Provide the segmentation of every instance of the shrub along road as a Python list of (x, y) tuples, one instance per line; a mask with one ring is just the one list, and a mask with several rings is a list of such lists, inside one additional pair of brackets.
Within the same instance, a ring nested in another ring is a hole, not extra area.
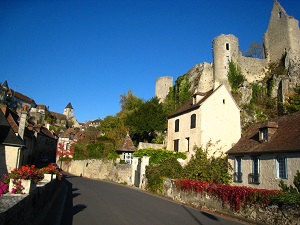
[(195, 209), (182, 204), (178, 203), (138, 190), (134, 188), (117, 184), (74, 176), (70, 174), (65, 174), (64, 179), (68, 186), (68, 192), (61, 221), (61, 225), (80, 225), (84, 224), (95, 225), (175, 225), (208, 225), (231, 225), (246, 224), (241, 222), (232, 220), (216, 215)]

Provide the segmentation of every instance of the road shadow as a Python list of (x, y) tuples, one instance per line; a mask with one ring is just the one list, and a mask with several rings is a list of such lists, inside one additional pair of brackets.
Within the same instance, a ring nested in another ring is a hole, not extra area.
[(78, 190), (77, 188), (73, 188), (73, 184), (67, 180), (65, 179), (62, 180), (66, 183), (66, 184), (68, 188), (67, 190), (67, 194), (64, 208), (61, 221), (61, 225), (72, 225), (73, 221), (73, 216), (80, 212), (84, 210), (87, 206), (83, 204), (78, 204), (74, 206), (73, 203), (73, 198), (77, 197), (78, 196), (82, 194), (78, 193), (73, 193)]
[[(188, 212), (188, 213), (199, 225), (203, 225), (199, 219), (194, 215), (193, 214), (189, 209), (189, 208), (184, 205), (181, 206)], [(216, 221), (220, 220), (217, 217), (209, 213), (202, 211), (201, 212), (202, 214), (212, 220)]]
[(199, 225), (203, 225), (199, 219), (191, 213), (189, 209), (184, 205), (180, 205), (184, 208), (182, 209), (185, 209), (187, 212)]

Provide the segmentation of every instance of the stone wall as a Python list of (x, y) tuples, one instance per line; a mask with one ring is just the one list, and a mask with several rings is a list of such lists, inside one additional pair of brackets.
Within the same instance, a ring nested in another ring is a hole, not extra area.
[(222, 203), (219, 199), (211, 197), (207, 195), (203, 195), (193, 192), (186, 192), (178, 190), (175, 185), (173, 180), (168, 179), (164, 179), (163, 195), (176, 201), (196, 207), (201, 209), (205, 209), (216, 212), (246, 220), (251, 223), (260, 224), (278, 224), (282, 225), (287, 224), (300, 224), (300, 207), (279, 207), (275, 205), (263, 208), (256, 205), (248, 205), (242, 209), (238, 212), (232, 211), (228, 205), (222, 205)]
[(91, 160), (74, 160), (68, 163), (63, 163), (61, 168), (65, 171), (78, 176), (82, 176), (88, 178), (106, 180), (108, 180), (120, 183), (126, 183), (131, 185), (131, 179), (132, 173), (131, 164), (118, 164), (111, 160), (98, 160), (95, 159)]
[(42, 187), (37, 188), (32, 192), (28, 195), (23, 194), (18, 196), (19, 195), (7, 195), (1, 196), (0, 201), (0, 225), (5, 225), (28, 224), (32, 225), (49, 224), (58, 224), (61, 208), (67, 188), (66, 184), (62, 181), (54, 180)]
[(143, 149), (149, 149), (147, 148), (156, 149), (162, 149), (166, 147), (164, 144), (157, 144), (151, 143), (139, 142), (138, 149), (138, 150)]

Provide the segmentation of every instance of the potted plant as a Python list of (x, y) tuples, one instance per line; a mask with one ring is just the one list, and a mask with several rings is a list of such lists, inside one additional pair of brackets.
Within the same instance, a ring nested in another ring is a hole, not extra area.
[(34, 165), (28, 166), (30, 165), (25, 165), (27, 166), (23, 166), (19, 169), (17, 168), (13, 169), (9, 175), (10, 181), (9, 188), (9, 192), (14, 193), (23, 193), (27, 194), (33, 190), (35, 189), (37, 183), (42, 180), (44, 176), (43, 175), (40, 171), (36, 169)]
[(56, 179), (56, 178), (60, 180), (62, 175), (60, 174), (60, 170), (57, 165), (52, 163), (53, 164), (50, 164), (46, 167), (42, 168), (41, 170), (44, 175), (44, 180), (47, 181), (51, 181), (52, 179)]

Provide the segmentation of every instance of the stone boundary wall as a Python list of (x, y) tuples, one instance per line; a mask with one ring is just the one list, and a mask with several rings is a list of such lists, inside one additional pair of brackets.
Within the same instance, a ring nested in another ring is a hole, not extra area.
[(87, 178), (94, 179), (107, 180), (119, 183), (126, 183), (130, 185), (132, 184), (132, 171), (131, 164), (118, 164), (111, 160), (98, 160), (95, 159), (91, 160), (73, 160), (67, 164), (63, 161), (62, 167), (63, 171), (79, 176), (85, 177)]
[(207, 195), (202, 195), (198, 193), (181, 191), (177, 189), (175, 184), (173, 180), (169, 179), (164, 179), (163, 190), (163, 195), (176, 201), (193, 206), (198, 208), (205, 209), (227, 215), (246, 220), (251, 223), (260, 224), (275, 224), (286, 225), (291, 224), (300, 225), (300, 208), (292, 207), (279, 207), (275, 205), (263, 208), (256, 205), (247, 206), (247, 208), (243, 208), (240, 212), (235, 212), (230, 209), (229, 205), (222, 205), (222, 202), (216, 198), (213, 198)]
[(138, 149), (138, 150), (142, 149), (146, 149), (150, 148), (155, 149), (164, 149), (162, 148), (167, 147), (163, 144), (157, 144), (151, 143), (139, 142)]
[[(7, 195), (1, 196), (0, 201), (0, 205), (2, 209), (0, 212), (0, 225), (7, 225), (28, 224), (32, 225), (51, 224), (59, 224), (60, 208), (64, 199), (64, 196), (67, 190), (65, 182), (57, 180), (53, 180), (44, 186), (36, 188), (35, 190), (28, 195), (23, 194), (19, 196), (17, 195)], [(7, 206), (7, 209), (3, 210), (3, 206)]]

